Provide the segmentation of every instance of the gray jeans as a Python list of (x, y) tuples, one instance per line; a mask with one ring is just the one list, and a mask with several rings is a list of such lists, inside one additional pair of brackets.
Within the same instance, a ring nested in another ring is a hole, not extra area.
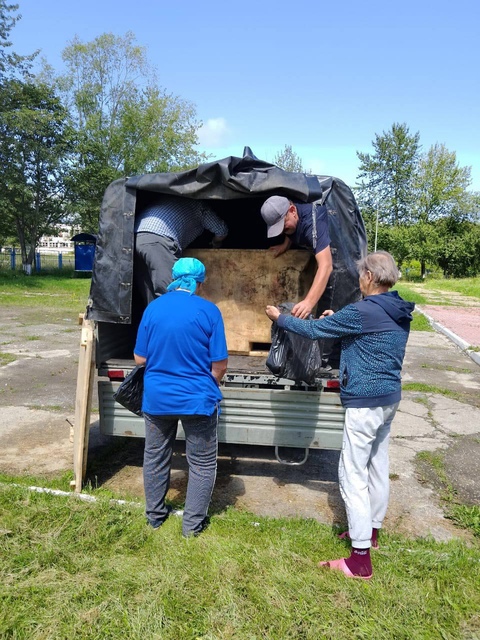
[(169, 511), (165, 504), (165, 497), (169, 487), (173, 446), (176, 436), (179, 418), (181, 419), (186, 439), (186, 454), (189, 470), (187, 489), (182, 528), (183, 536), (201, 532), (206, 517), (216, 478), (218, 441), (217, 434), (218, 413), (216, 409), (211, 416), (156, 416), (144, 414), (145, 426), (145, 442), (143, 474), (146, 503), (146, 514), (148, 522), (155, 528), (159, 527), (168, 516)]

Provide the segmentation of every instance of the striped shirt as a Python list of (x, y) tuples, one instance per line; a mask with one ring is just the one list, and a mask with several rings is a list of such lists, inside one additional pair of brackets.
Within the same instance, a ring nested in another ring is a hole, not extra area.
[(135, 233), (147, 232), (171, 238), (176, 241), (182, 251), (207, 229), (216, 236), (227, 236), (228, 228), (225, 222), (216, 215), (203, 201), (173, 196), (163, 196), (159, 202), (149, 206), (137, 216), (135, 224)]

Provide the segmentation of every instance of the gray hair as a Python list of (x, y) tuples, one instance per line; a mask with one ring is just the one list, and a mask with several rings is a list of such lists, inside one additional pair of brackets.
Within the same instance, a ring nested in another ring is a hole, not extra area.
[(366, 274), (367, 271), (371, 271), (373, 283), (380, 286), (385, 286), (392, 287), (397, 281), (399, 277), (399, 271), (391, 254), (385, 251), (378, 251), (369, 254), (365, 257), (357, 261), (357, 266), (360, 277)]

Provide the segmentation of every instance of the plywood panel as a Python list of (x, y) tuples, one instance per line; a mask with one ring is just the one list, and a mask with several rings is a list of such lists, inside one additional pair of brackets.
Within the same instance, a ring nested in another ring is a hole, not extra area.
[(185, 256), (195, 257), (203, 262), (206, 268), (206, 280), (202, 295), (213, 302), (220, 308), (225, 324), (229, 354), (250, 354), (260, 349), (259, 345), (270, 345), (271, 323), (264, 311), (267, 304), (279, 304), (283, 302), (297, 302), (304, 298), (309, 289), (315, 273), (316, 264), (314, 258), (308, 251), (298, 250), (291, 250), (275, 259), (268, 250), (208, 249), (189, 249), (184, 252)]

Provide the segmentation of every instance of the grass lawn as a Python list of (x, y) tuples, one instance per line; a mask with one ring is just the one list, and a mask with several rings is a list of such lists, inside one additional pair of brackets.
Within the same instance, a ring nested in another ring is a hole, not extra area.
[(453, 279), (429, 279), (420, 283), (411, 283), (402, 280), (393, 287), (398, 291), (401, 296), (410, 301), (422, 304), (436, 303), (436, 301), (430, 299), (429, 292), (454, 292), (462, 295), (480, 299), (480, 277), (475, 278)]
[(90, 289), (90, 278), (76, 277), (73, 271), (65, 269), (64, 270), (27, 276), (22, 272), (16, 272), (8, 270), (0, 270), (0, 304), (4, 305), (28, 307), (37, 304), (51, 310), (62, 310), (68, 312), (77, 312), (85, 309)]
[(316, 568), (317, 561), (346, 555), (346, 544), (336, 538), (337, 531), (313, 520), (263, 518), (231, 508), (213, 517), (209, 528), (198, 538), (182, 539), (180, 518), (173, 516), (156, 532), (145, 525), (142, 506), (112, 504), (106, 497), (95, 503), (85, 503), (75, 498), (34, 493), (5, 481), (0, 486), (0, 547), (2, 559), (0, 570), (0, 637), (31, 640), (66, 638), (99, 639), (113, 638), (178, 640), (372, 638), (399, 640), (417, 638), (477, 638), (480, 634), (480, 545), (453, 541), (443, 544), (427, 540), (410, 540), (386, 535), (381, 538), (381, 548), (373, 557), (375, 573), (372, 581), (348, 580), (343, 575)]

